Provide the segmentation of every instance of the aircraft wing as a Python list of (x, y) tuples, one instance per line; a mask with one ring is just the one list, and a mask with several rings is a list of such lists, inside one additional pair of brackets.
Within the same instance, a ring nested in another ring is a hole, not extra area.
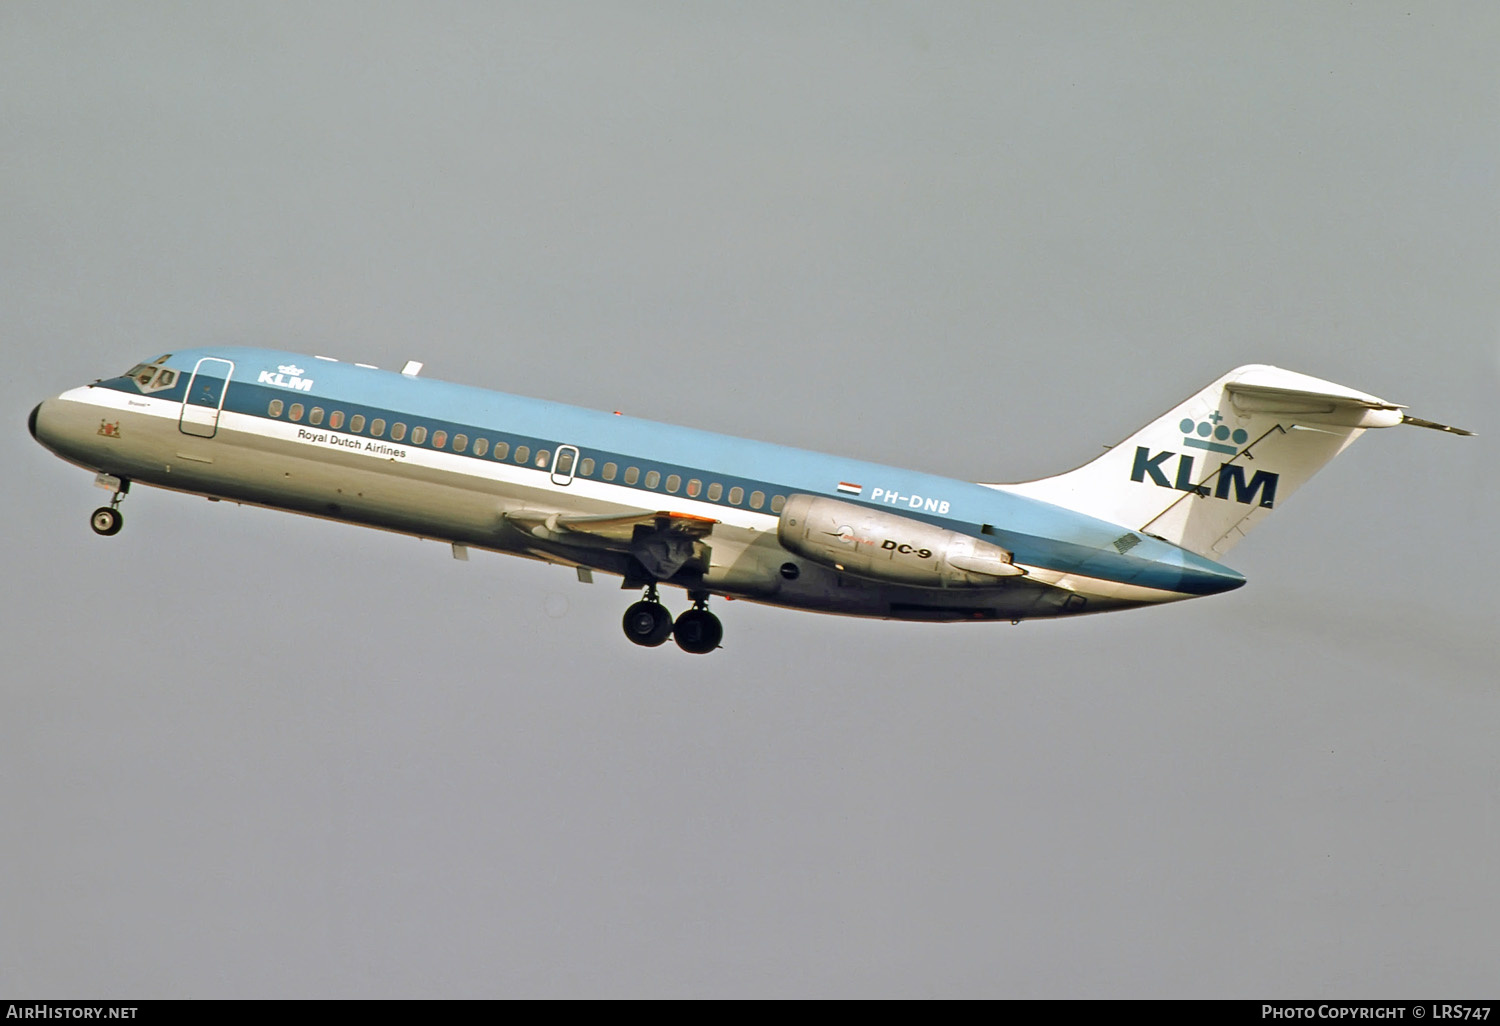
[(681, 512), (641, 510), (615, 514), (583, 515), (531, 510), (506, 512), (505, 519), (520, 531), (554, 546), (623, 552), (635, 557), (658, 579), (668, 579), (690, 561), (706, 567), (708, 550), (703, 541), (719, 520)]
[(694, 539), (706, 537), (719, 520), (673, 511), (630, 511), (618, 514), (574, 515), (532, 510), (506, 512), (505, 518), (527, 533), (555, 542), (605, 542), (607, 547), (627, 548), (636, 536), (638, 527), (646, 527), (654, 533), (663, 533)]

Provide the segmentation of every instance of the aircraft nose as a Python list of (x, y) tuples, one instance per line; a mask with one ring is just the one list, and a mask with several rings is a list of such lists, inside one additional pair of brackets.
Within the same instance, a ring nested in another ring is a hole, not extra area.
[(55, 451), (57, 440), (57, 412), (59, 404), (56, 398), (44, 400), (31, 410), (27, 421), (28, 429), (33, 439), (44, 446)]

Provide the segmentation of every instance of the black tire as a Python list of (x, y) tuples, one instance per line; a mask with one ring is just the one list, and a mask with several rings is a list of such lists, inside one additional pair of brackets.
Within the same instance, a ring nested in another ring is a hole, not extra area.
[(629, 640), (642, 647), (655, 647), (663, 644), (672, 633), (673, 623), (669, 611), (659, 603), (644, 600), (632, 604), (625, 612), (622, 623), (623, 630)]
[(118, 533), (123, 526), (123, 516), (118, 510), (111, 507), (100, 507), (93, 512), (90, 521), (91, 528), (98, 534), (102, 536), (112, 536)]
[(722, 640), (723, 632), (722, 624), (716, 616), (705, 609), (695, 609), (684, 612), (677, 620), (673, 629), (673, 637), (680, 649), (691, 654), (706, 654), (718, 648)]

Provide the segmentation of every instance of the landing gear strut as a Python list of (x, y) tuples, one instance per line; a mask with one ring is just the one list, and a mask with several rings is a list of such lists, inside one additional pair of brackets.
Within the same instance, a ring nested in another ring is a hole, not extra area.
[(110, 505), (98, 508), (91, 514), (90, 525), (94, 532), (102, 536), (114, 536), (123, 528), (123, 516), (118, 507), (130, 488), (128, 480), (122, 480), (118, 488), (114, 493)]
[(664, 643), (674, 630), (670, 612), (660, 602), (654, 582), (647, 587), (644, 599), (633, 604), (626, 610), (622, 624), (625, 634), (633, 643), (646, 647), (655, 647)]
[(678, 617), (673, 628), (674, 640), (683, 651), (693, 654), (705, 654), (718, 648), (723, 636), (723, 628), (718, 618), (707, 609), (707, 592), (689, 593), (695, 606)]

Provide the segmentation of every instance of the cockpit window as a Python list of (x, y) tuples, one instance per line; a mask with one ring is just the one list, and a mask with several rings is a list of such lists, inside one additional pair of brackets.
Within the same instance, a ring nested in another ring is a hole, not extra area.
[(169, 358), (170, 354), (166, 354), (151, 364), (138, 364), (127, 372), (126, 376), (132, 379), (140, 390), (144, 392), (162, 390), (172, 387), (177, 379), (177, 371), (159, 366), (163, 361)]

